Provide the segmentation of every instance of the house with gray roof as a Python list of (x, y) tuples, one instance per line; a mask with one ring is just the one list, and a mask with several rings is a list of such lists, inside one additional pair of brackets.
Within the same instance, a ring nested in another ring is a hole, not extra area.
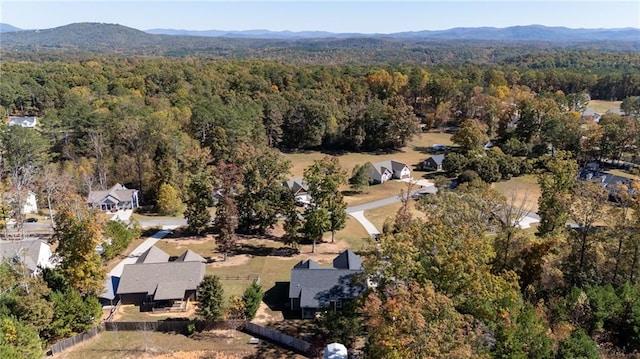
[(311, 204), (311, 197), (308, 191), (308, 187), (302, 178), (294, 178), (283, 182), (283, 185), (291, 191), (295, 197), (296, 203), (303, 204)]
[(131, 304), (140, 305), (141, 309), (146, 308), (150, 309), (171, 307), (186, 308), (187, 302), (196, 300), (197, 289), (205, 274), (205, 259), (190, 250), (185, 252), (174, 261), (169, 261), (169, 255), (154, 246), (139, 257), (135, 264), (125, 264), (115, 291), (123, 304)]
[(87, 202), (90, 208), (96, 208), (105, 211), (116, 211), (122, 209), (134, 209), (139, 207), (138, 190), (126, 188), (124, 185), (116, 184), (114, 186), (107, 190), (90, 191)]
[(423, 163), (423, 167), (425, 170), (436, 171), (443, 171), (443, 163), (445, 156), (444, 154), (436, 154), (426, 159)]
[(29, 270), (31, 274), (37, 274), (40, 270), (40, 268), (47, 268), (54, 267), (51, 260), (52, 254), (51, 247), (43, 241), (39, 240), (20, 240), (16, 241), (0, 241), (0, 261), (11, 261), (15, 263), (21, 263)]
[(359, 275), (363, 273), (362, 259), (350, 250), (346, 250), (337, 256), (330, 267), (320, 265), (312, 260), (299, 261), (291, 270), (291, 279), (289, 287), (289, 302), (291, 310), (300, 311), (302, 318), (313, 318), (317, 312), (331, 308), (335, 310), (342, 307), (343, 301), (351, 300), (359, 296), (366, 287), (360, 280)]
[(405, 179), (411, 177), (411, 172), (409, 166), (401, 162), (393, 160), (384, 161), (373, 163), (368, 166), (368, 176), (371, 184), (381, 184), (391, 179)]

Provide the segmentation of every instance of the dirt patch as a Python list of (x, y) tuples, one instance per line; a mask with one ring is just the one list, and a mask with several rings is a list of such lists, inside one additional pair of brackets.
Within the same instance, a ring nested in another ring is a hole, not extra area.
[(215, 262), (206, 264), (209, 266), (214, 268), (230, 266), (239, 266), (248, 263), (251, 258), (251, 256), (244, 254), (240, 254), (238, 255), (228, 256), (226, 260), (223, 260), (223, 256), (218, 256), (214, 258)]
[[(186, 311), (182, 312), (140, 312), (135, 314), (138, 316), (143, 316), (145, 320), (151, 321), (160, 320), (167, 318), (191, 318), (195, 317), (196, 306), (193, 302), (189, 302)], [(117, 321), (121, 320), (123, 316), (127, 316), (128, 312), (135, 312), (135, 309), (139, 311), (139, 307), (134, 305), (120, 305), (117, 310), (114, 314), (112, 321)]]
[(258, 310), (255, 317), (252, 321), (258, 324), (266, 324), (272, 322), (283, 321), (284, 317), (281, 311), (271, 311), (267, 305), (262, 301)]

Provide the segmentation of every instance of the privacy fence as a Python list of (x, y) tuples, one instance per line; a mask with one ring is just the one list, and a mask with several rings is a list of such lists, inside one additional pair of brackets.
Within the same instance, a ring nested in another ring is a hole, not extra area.
[(103, 326), (95, 327), (88, 331), (66, 339), (56, 343), (52, 345), (50, 350), (48, 354), (51, 355), (61, 352), (95, 336), (104, 330)]
[(268, 339), (284, 346), (292, 348), (301, 353), (309, 353), (312, 345), (308, 342), (300, 339), (269, 328), (258, 325), (250, 322), (246, 322), (243, 327), (244, 331), (250, 334)]
[(151, 331), (166, 332), (187, 333), (191, 331), (190, 326), (194, 325), (196, 331), (220, 330), (224, 329), (233, 330), (241, 330), (257, 337), (261, 337), (279, 344), (283, 346), (291, 348), (301, 353), (309, 353), (311, 347), (310, 343), (295, 337), (291, 336), (270, 328), (265, 327), (249, 322), (225, 321), (171, 320), (164, 320), (160, 321), (118, 322), (105, 322), (100, 326), (94, 328), (89, 331), (61, 341), (52, 345), (49, 354), (54, 354), (59, 353), (95, 336), (102, 331)]

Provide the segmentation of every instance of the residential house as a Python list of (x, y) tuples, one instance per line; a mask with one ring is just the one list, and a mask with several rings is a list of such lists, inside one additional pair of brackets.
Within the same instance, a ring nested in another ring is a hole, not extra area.
[(205, 274), (205, 259), (191, 251), (186, 251), (174, 261), (169, 261), (170, 256), (153, 245), (152, 247), (140, 256), (135, 264), (128, 264), (124, 266), (119, 282), (115, 291), (123, 304), (133, 304), (141, 306), (141, 310), (145, 309), (168, 308), (186, 309), (186, 304), (190, 301), (196, 300), (197, 289)]
[(393, 160), (388, 160), (371, 164), (368, 169), (368, 175), (370, 183), (375, 184), (381, 184), (391, 179), (405, 179), (411, 177), (411, 172), (409, 167), (404, 163)]
[(24, 117), (20, 116), (10, 116), (9, 119), (8, 125), (11, 126), (21, 126), (27, 128), (35, 128), (37, 125), (37, 117), (33, 116)]
[(308, 192), (308, 187), (302, 178), (295, 178), (287, 181), (283, 182), (283, 185), (289, 189), (293, 194), (297, 204), (310, 204), (312, 199), (310, 194)]
[[(608, 190), (610, 198), (616, 195), (615, 192), (619, 185), (625, 185), (627, 188), (630, 195), (635, 196), (637, 195), (637, 190), (631, 185), (634, 180), (629, 178), (624, 177), (605, 172), (600, 171), (597, 169), (593, 170), (586, 167), (579, 172), (579, 179), (585, 181), (589, 181), (600, 184), (600, 185)], [(588, 165), (594, 168), (592, 164)]]
[(40, 270), (40, 268), (49, 268), (53, 267), (51, 246), (43, 241), (39, 240), (19, 240), (17, 241), (0, 241), (0, 260), (3, 261), (9, 260), (18, 263), (22, 263), (29, 270), (31, 274), (37, 274)]
[(95, 208), (106, 211), (116, 211), (122, 209), (133, 209), (139, 207), (138, 190), (133, 189), (129, 189), (120, 184), (115, 184), (114, 186), (107, 190), (90, 191), (87, 202), (90, 208)]
[(423, 169), (433, 171), (443, 171), (443, 163), (445, 156), (444, 154), (436, 154), (426, 159), (423, 163)]
[[(25, 196), (21, 199), (23, 201), (22, 206), (22, 214), (28, 214), (37, 213), (38, 211), (37, 200), (36, 195), (33, 191), (28, 191)], [(8, 192), (6, 195), (6, 199), (9, 204), (13, 207), (17, 207), (17, 194), (13, 192)]]
[(333, 265), (329, 267), (321, 266), (312, 260), (299, 261), (291, 270), (291, 279), (289, 289), (289, 302), (291, 310), (300, 311), (302, 318), (313, 318), (317, 312), (331, 308), (335, 309), (341, 308), (343, 301), (354, 299), (364, 291), (365, 285), (360, 282), (358, 277), (363, 271), (361, 258), (350, 250), (346, 250), (338, 255), (333, 261)]

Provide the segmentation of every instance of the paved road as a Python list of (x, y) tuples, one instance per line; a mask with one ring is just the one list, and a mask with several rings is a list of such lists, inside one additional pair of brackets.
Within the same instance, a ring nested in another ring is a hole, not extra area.
[(170, 218), (165, 217), (161, 218), (153, 218), (140, 220), (139, 222), (142, 228), (149, 228), (158, 227), (160, 228), (171, 227), (175, 228), (181, 226), (186, 225), (187, 223), (185, 218), (180, 217)]
[(172, 229), (176, 228), (178, 226), (163, 226), (163, 230), (160, 231), (149, 237), (142, 243), (132, 251), (132, 252), (128, 257), (124, 259), (113, 269), (109, 272), (109, 276), (121, 277), (122, 272), (125, 264), (133, 264), (137, 261), (138, 257), (154, 245), (161, 239), (170, 233)]
[[(367, 231), (372, 236), (381, 233), (364, 215), (364, 211), (366, 211), (400, 202), (402, 199), (400, 195), (394, 196), (371, 202), (355, 206), (347, 207), (346, 212), (359, 222)], [(410, 196), (429, 194), (434, 194), (437, 192), (437, 188), (433, 185), (419, 188), (411, 192)]]

